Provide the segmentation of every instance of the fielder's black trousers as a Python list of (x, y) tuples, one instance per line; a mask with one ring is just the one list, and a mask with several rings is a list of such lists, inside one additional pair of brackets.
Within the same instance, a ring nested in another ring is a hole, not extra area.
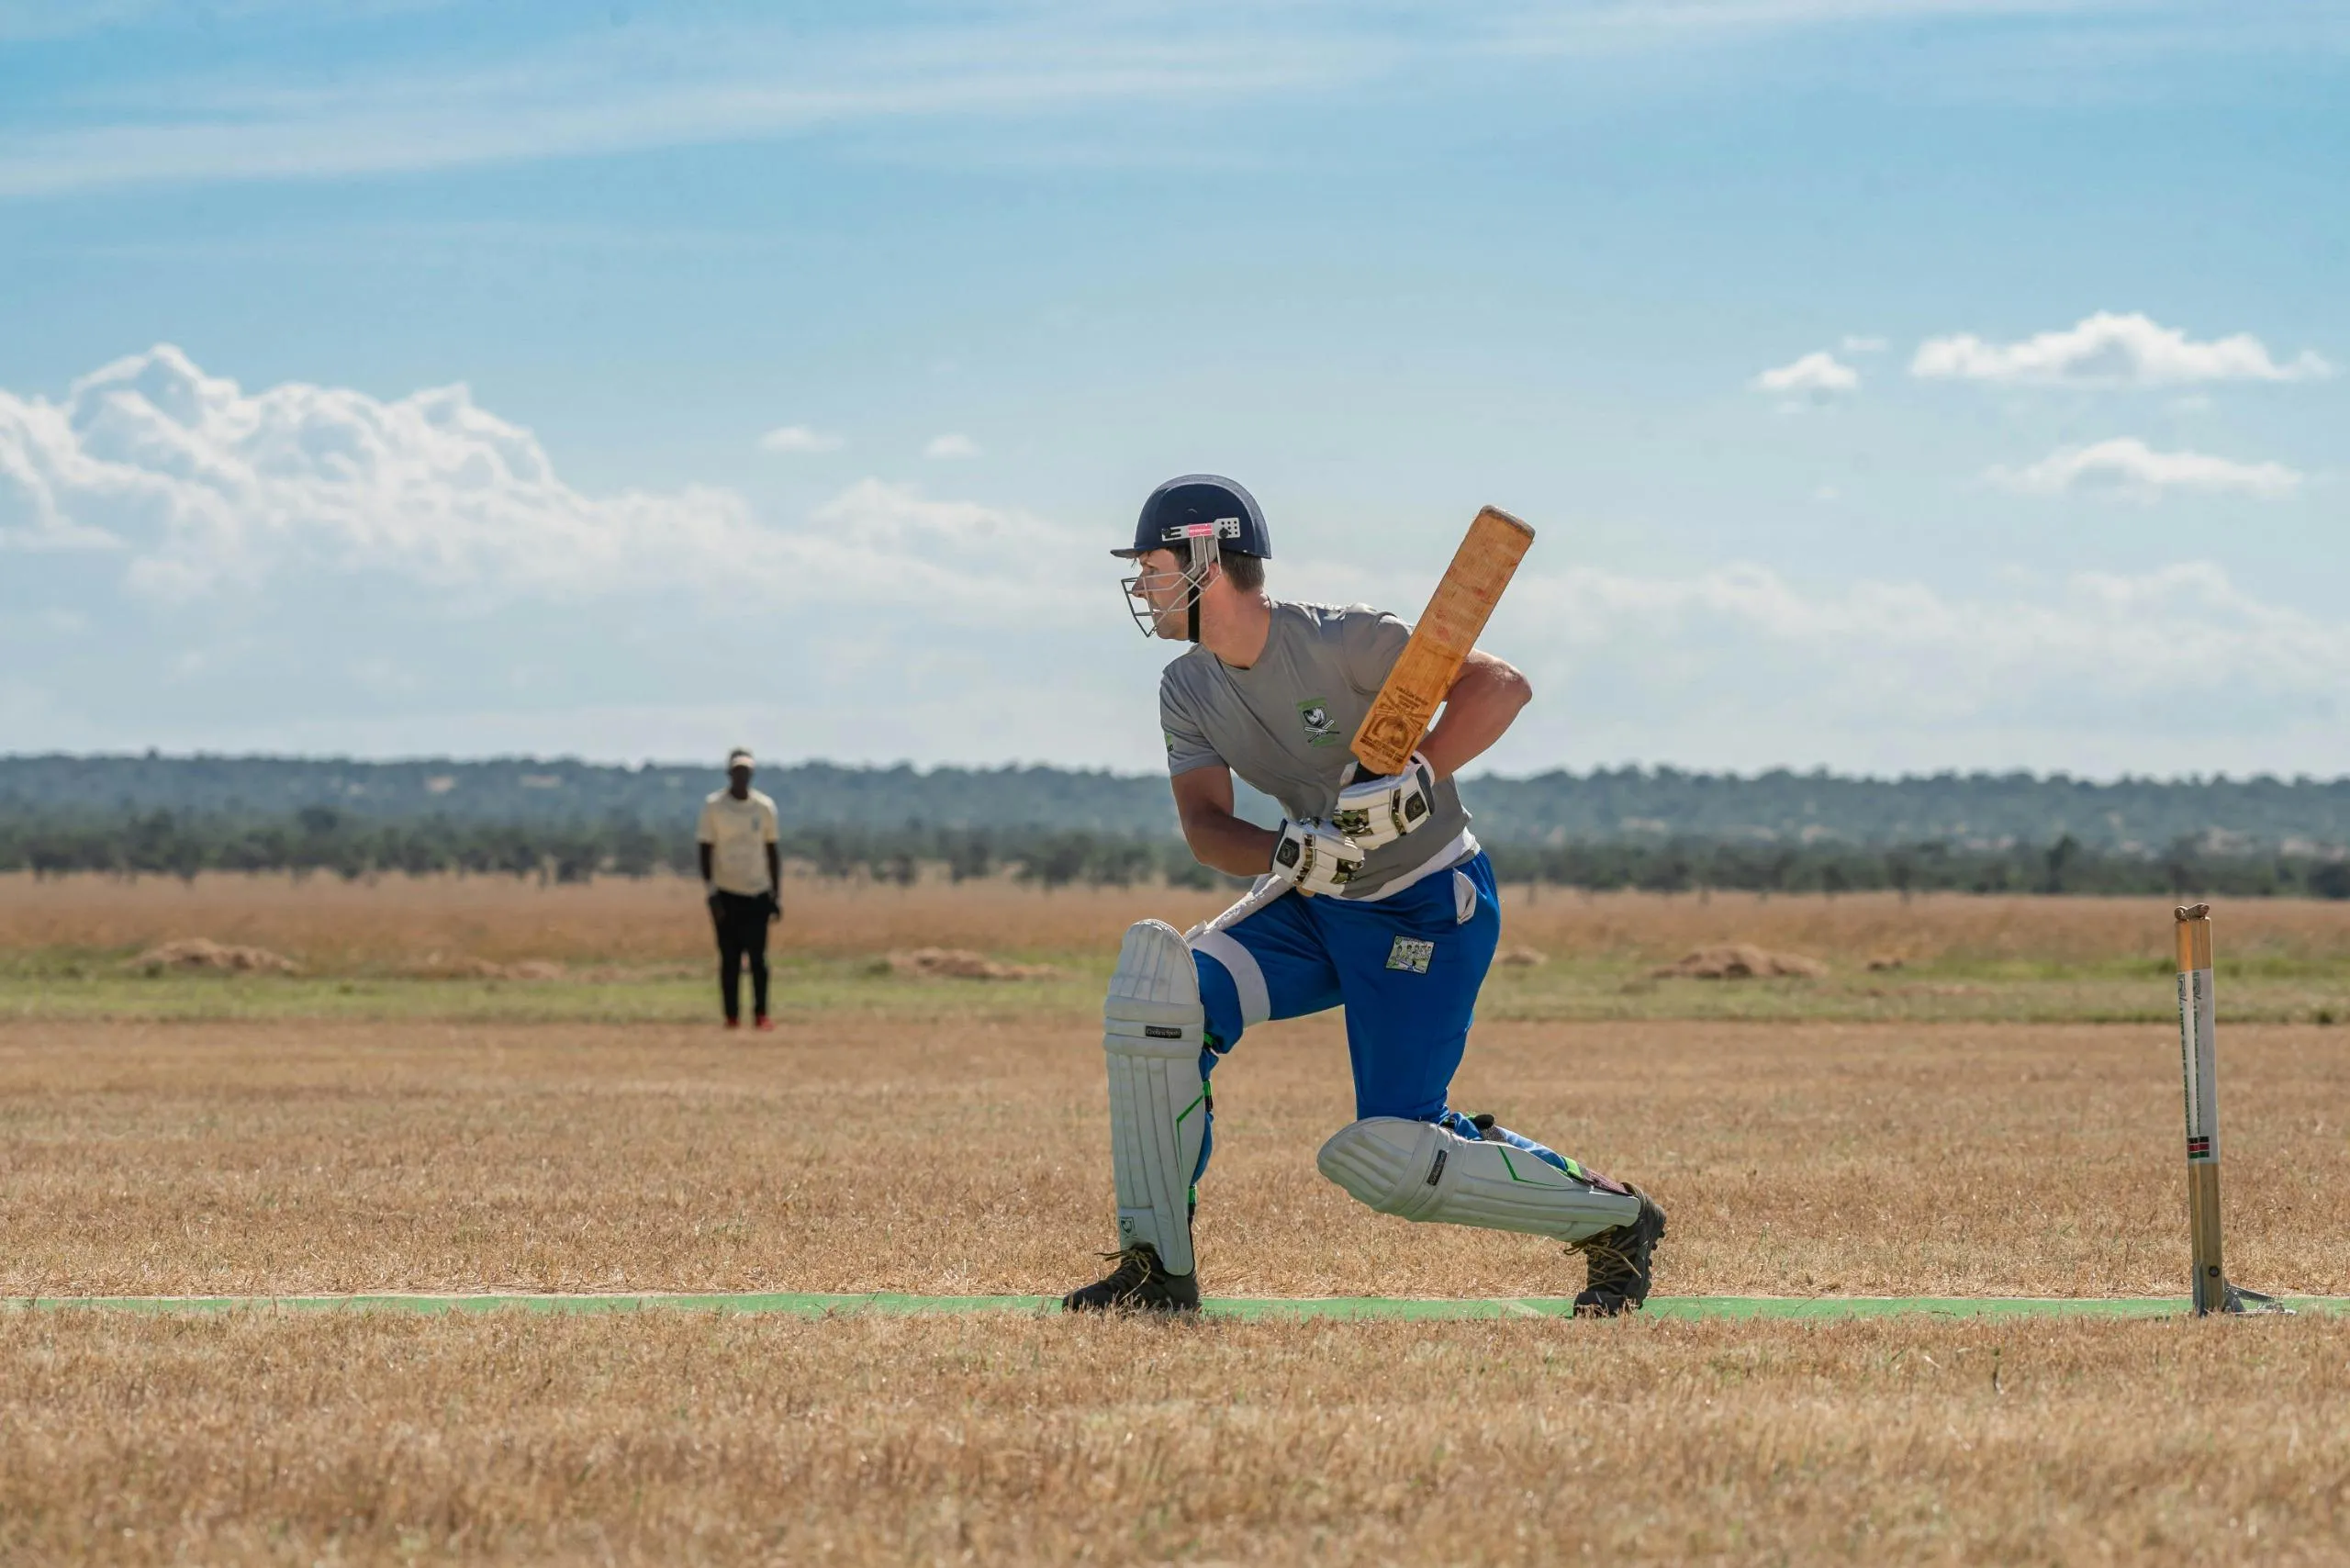
[(726, 1019), (740, 1020), (740, 974), (746, 958), (752, 980), (755, 1014), (763, 1017), (769, 1012), (769, 972), (766, 952), (770, 914), (775, 907), (773, 894), (744, 895), (719, 890), (711, 895), (710, 902), (720, 951), (720, 990)]

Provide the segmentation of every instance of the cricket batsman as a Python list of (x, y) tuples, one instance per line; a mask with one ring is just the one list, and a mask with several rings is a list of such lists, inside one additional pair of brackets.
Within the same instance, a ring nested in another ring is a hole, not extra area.
[[(1259, 879), (1244, 917), (1182, 933), (1151, 919), (1126, 932), (1103, 1010), (1119, 1239), (1111, 1273), (1063, 1298), (1067, 1310), (1196, 1310), (1200, 1300), (1192, 1236), (1197, 1185), (1212, 1149), (1211, 1072), (1255, 1024), (1344, 1008), (1358, 1118), (1331, 1136), (1316, 1156), (1321, 1172), (1370, 1208), (1409, 1220), (1483, 1226), (1550, 1237), (1586, 1255), (1587, 1286), (1575, 1297), (1577, 1315), (1614, 1315), (1644, 1304), (1665, 1215), (1648, 1196), (1480, 1115), (1463, 1114), (1447, 1097), (1501, 926), (1495, 882), (1452, 780), (1501, 737), (1532, 694), (1520, 672), (1481, 649), (1469, 655), (1407, 767), (1393, 777), (1360, 778), (1348, 745), (1410, 636), (1396, 616), (1362, 606), (1337, 608), (1274, 600), (1263, 588), (1270, 532), (1254, 498), (1225, 477), (1192, 474), (1164, 483), (1144, 503), (1131, 549), (1130, 610), (1146, 634), (1194, 644), (1163, 673), (1159, 702), (1175, 799), (1187, 844), (1204, 865)], [(1286, 820), (1270, 831), (1234, 815), (1234, 773), (1281, 803)]]

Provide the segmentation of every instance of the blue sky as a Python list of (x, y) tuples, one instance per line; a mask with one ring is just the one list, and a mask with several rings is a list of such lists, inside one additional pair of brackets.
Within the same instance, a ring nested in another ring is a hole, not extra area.
[(1275, 591), (1415, 610), (1476, 505), (1510, 506), (1541, 536), (1488, 642), (1535, 675), (1540, 700), (1492, 759), (1507, 771), (1640, 760), (1713, 767), (2350, 773), (2350, 500), (2343, 487), (2350, 366), (2350, 5), (1685, 0), (1669, 4), (684, 6), (0, 3), (0, 750), (137, 748), (699, 757), (734, 744), (840, 759), (1153, 765), (1157, 646), (1128, 628), (1105, 550), (1158, 478), (1203, 467), (1241, 477), (1272, 520)]

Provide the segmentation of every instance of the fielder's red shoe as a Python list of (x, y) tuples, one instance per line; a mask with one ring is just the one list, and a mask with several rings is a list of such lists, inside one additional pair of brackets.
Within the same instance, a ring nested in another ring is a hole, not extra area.
[(741, 1025), (739, 1018), (735, 1017), (727, 1017), (724, 1021), (724, 1027), (730, 1030), (739, 1029)]
[(758, 1030), (771, 1032), (775, 1029), (776, 1025), (770, 1017), (765, 1014), (759, 1014), (755, 1020), (755, 1026)]

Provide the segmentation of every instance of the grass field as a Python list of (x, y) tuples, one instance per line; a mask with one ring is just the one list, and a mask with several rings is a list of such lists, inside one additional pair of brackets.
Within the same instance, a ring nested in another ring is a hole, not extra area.
[[(929, 1561), (2336, 1562), (2350, 1554), (2350, 1321), (1886, 1317), (1845, 1321), (1214, 1321), (1187, 1327), (1045, 1317), (236, 1311), (199, 1315), (72, 1309), (0, 1313), (0, 1561)], [(768, 1036), (712, 1028), (690, 886), (0, 882), (0, 1290), (11, 1297), (466, 1291), (1055, 1293), (1089, 1275), (1110, 1227), (1098, 1035), (1099, 946), (1141, 912), (1188, 919), (1217, 901), (1147, 891), (801, 888), (788, 937), (786, 1028)], [(2180, 1296), (2185, 1289), (2178, 1085), (2164, 906), (2108, 901), (1602, 899), (1515, 895), (1507, 937), (1550, 961), (1498, 971), (1455, 1097), (1655, 1191), (1673, 1216), (1657, 1281), (1662, 1294)], [(1360, 1211), (1313, 1170), (1314, 1148), (1351, 1115), (1340, 1029), (1326, 1018), (1255, 1031), (1218, 1076), (1218, 1157), (1202, 1194), (1203, 1283), (1213, 1295), (1510, 1297), (1572, 1294), (1581, 1267), (1531, 1238), (1410, 1226)], [(2350, 995), (2350, 910), (2282, 903), (2219, 912), (2230, 1273), (2260, 1289), (2350, 1294), (2350, 1030), (2315, 1022)], [(189, 935), (269, 945), (304, 963), (299, 978), (134, 978), (120, 960), (150, 941)], [(1653, 966), (1717, 940), (1750, 940), (1827, 961), (1819, 981), (1652, 981)], [(874, 969), (889, 949), (934, 943), (1056, 965), (1058, 979), (1009, 982), (908, 980)], [(561, 962), (565, 979), (464, 979), (461, 960)]]
[(10, 1417), (0, 1430), (0, 1549), (16, 1560), (415, 1562), (453, 1557), (645, 1562), (1180, 1561), (1792, 1562), (2338, 1562), (2350, 1501), (2350, 1324), (2340, 1320), (1832, 1324), (1539, 1323), (1152, 1325), (1034, 1319), (228, 1317), (162, 1319), (89, 1314), (0, 1318)]
[[(546, 888), (508, 878), (387, 879), (376, 884), (207, 875), (192, 884), (81, 878), (46, 881), (0, 875), (0, 1017), (699, 1021), (709, 1014), (708, 933), (696, 883), (667, 878)], [(1683, 1019), (2160, 1023), (2172, 1016), (2168, 905), (2147, 900), (1935, 897), (1584, 894), (1516, 887), (1505, 890), (1506, 947), (1529, 962), (1495, 968), (1482, 1015), (1529, 1021)], [(797, 877), (787, 892), (791, 913), (778, 937), (778, 1011), (808, 1019), (851, 1012), (910, 1019), (1094, 1014), (1119, 932), (1148, 914), (1186, 924), (1222, 907), (1229, 894), (1150, 888), (1036, 890), (1003, 880), (906, 890)], [(2350, 903), (2270, 900), (2229, 906), (2220, 924), (2220, 971), (2232, 1020), (2350, 1025)], [(291, 977), (135, 976), (124, 962), (151, 944), (191, 935), (269, 948), (301, 965)], [(1824, 961), (1821, 979), (1739, 983), (1654, 978), (1653, 970), (1698, 946), (1742, 941)], [(1054, 969), (1054, 977), (1014, 983), (902, 982), (881, 959), (891, 950), (956, 947)], [(483, 972), (520, 968), (554, 977), (514, 980)]]

